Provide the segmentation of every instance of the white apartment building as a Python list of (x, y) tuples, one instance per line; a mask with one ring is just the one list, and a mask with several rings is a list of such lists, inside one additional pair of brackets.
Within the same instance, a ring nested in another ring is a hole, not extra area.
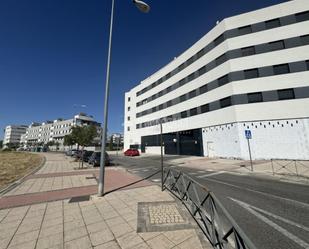
[(4, 146), (8, 144), (19, 144), (21, 139), (21, 136), (26, 133), (27, 126), (25, 125), (10, 125), (5, 127), (4, 134), (3, 144)]
[[(60, 143), (60, 148), (63, 147), (64, 136), (71, 134), (71, 128), (75, 126), (86, 125), (95, 125), (98, 130), (98, 134), (102, 133), (101, 132), (101, 128), (100, 123), (96, 122), (93, 117), (87, 115), (83, 113), (74, 116), (73, 118), (64, 120), (65, 119), (57, 119), (53, 121), (49, 121), (41, 123), (33, 123), (27, 128), (26, 133), (22, 136), (21, 143), (27, 146), (28, 145), (40, 143), (46, 144), (50, 141), (54, 141)], [(100, 141), (100, 134), (96, 139), (95, 143)]]
[(249, 131), (252, 136), (250, 142), (253, 159), (283, 158), (288, 159), (309, 159), (309, 0), (295, 0), (224, 19), (192, 46), (175, 59), (125, 94), (124, 149), (131, 147), (139, 148), (143, 152), (158, 153), (160, 142), (160, 123), (162, 121), (164, 150), (165, 154), (176, 154), (249, 159), (248, 146), (245, 132)]

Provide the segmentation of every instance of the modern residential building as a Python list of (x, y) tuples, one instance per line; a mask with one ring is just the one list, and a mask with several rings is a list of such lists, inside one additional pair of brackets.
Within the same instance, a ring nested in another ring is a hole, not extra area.
[(53, 121), (48, 121), (41, 123), (33, 123), (26, 129), (26, 133), (22, 136), (21, 141), (25, 146), (29, 146), (29, 145), (41, 143), (45, 144), (50, 141), (54, 141), (59, 143), (60, 148), (63, 148), (64, 136), (71, 134), (71, 128), (75, 126), (88, 125), (93, 125), (97, 127), (98, 132), (98, 136), (94, 142), (99, 144), (100, 140), (101, 128), (100, 123), (96, 122), (92, 116), (88, 116), (83, 113), (79, 114), (74, 116), (73, 118), (64, 120), (65, 119), (57, 119)]
[(164, 151), (167, 154), (176, 154), (249, 159), (248, 146), (245, 132), (251, 136), (250, 142), (253, 159), (285, 158), (290, 159), (309, 159), (309, 0), (294, 0), (262, 9), (227, 18), (223, 20), (192, 46), (175, 59), (125, 94), (124, 149), (137, 146), (142, 152), (159, 153), (160, 137), (160, 122), (162, 122)]
[(4, 130), (4, 136), (3, 143), (4, 147), (9, 144), (19, 144), (21, 139), (21, 136), (26, 133), (27, 126), (25, 125), (8, 125)]
[(112, 140), (113, 144), (116, 144), (123, 145), (123, 134), (119, 133), (113, 133), (113, 135), (112, 133), (110, 137)]

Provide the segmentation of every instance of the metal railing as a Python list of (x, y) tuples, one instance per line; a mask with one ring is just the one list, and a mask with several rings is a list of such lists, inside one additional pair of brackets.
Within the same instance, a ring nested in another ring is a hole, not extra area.
[(211, 192), (205, 187), (194, 180), (189, 176), (178, 170), (169, 168), (170, 169), (164, 169), (164, 178), (163, 185), (164, 189), (168, 189), (172, 194), (182, 201), (205, 235), (211, 244), (216, 249), (225, 249), (229, 248), (244, 249), (255, 249), (255, 246), (240, 228), (231, 216), (212, 192)]
[(279, 159), (271, 159), (272, 174), (274, 175), (279, 174), (286, 174), (298, 176), (305, 176), (308, 172), (309, 174), (309, 161), (307, 166), (304, 162), (304, 161), (297, 160)]

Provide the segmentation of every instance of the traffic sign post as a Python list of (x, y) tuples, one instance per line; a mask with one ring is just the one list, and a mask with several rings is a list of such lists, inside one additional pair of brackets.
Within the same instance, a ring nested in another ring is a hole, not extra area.
[(250, 159), (251, 171), (253, 171), (252, 155), (251, 154), (250, 141), (248, 140), (252, 139), (252, 137), (251, 130), (245, 130), (245, 136), (247, 140), (248, 146), (249, 155)]

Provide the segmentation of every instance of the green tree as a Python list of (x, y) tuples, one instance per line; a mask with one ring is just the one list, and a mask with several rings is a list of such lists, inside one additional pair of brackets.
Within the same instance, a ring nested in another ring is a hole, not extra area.
[(73, 146), (75, 143), (76, 145), (76, 143), (73, 136), (71, 135), (65, 135), (64, 137), (64, 141), (63, 145), (66, 146)]
[[(93, 139), (97, 136), (97, 130), (95, 126), (91, 125), (87, 126), (77, 126), (72, 128), (72, 132), (71, 134), (72, 138), (78, 145), (82, 147), (82, 154), (80, 158), (81, 159), (83, 158), (84, 148), (86, 146), (88, 146), (92, 144), (93, 143)], [(82, 169), (83, 167), (83, 159), (82, 161)]]

